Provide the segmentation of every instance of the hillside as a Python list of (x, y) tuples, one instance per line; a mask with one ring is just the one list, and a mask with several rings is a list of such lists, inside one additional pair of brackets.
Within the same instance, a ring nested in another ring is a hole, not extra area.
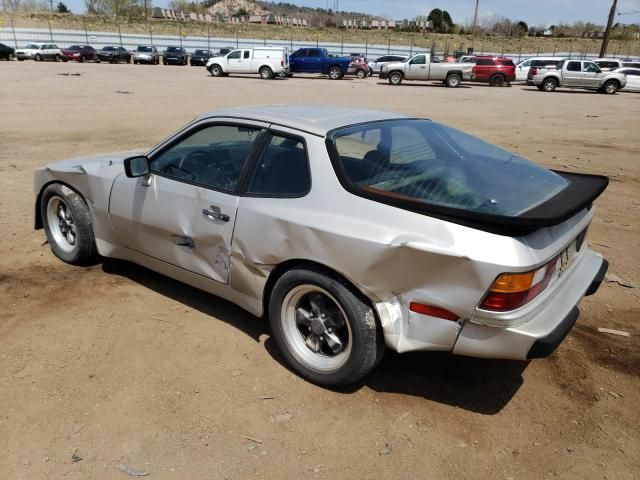
[(231, 16), (240, 14), (249, 15), (262, 15), (274, 13), (255, 2), (250, 0), (220, 0), (208, 9), (209, 13), (216, 15)]

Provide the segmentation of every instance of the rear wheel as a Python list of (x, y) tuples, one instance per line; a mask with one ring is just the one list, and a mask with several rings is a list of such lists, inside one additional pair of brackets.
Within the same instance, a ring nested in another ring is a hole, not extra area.
[(60, 259), (68, 263), (78, 265), (87, 265), (93, 263), (98, 257), (89, 209), (86, 203), (76, 192), (61, 184), (52, 184), (45, 189), (41, 198), (41, 216), (48, 241), (53, 252)]
[(42, 58), (40, 54), (36, 54), (34, 58), (35, 61), (42, 61)]
[(272, 333), (287, 363), (301, 376), (316, 384), (333, 387), (353, 383), (365, 376), (379, 361), (384, 351), (384, 344), (373, 311), (360, 292), (345, 282), (329, 276), (318, 270), (301, 268), (286, 272), (275, 284), (270, 298), (269, 317)]
[(457, 88), (460, 86), (461, 80), (461, 76), (456, 73), (452, 73), (447, 76), (447, 77), (445, 81), (445, 85), (450, 88)]
[(389, 77), (388, 80), (391, 85), (399, 85), (401, 84), (403, 80), (403, 76), (401, 72), (396, 72), (389, 73)]
[(334, 80), (338, 80), (342, 78), (343, 74), (341, 69), (337, 66), (331, 66), (329, 70), (328, 74), (331, 79)]
[(214, 77), (218, 77), (222, 76), (223, 72), (221, 67), (219, 65), (215, 64), (209, 68), (210, 74)]
[(364, 70), (358, 70), (357, 75), (357, 76), (359, 79), (363, 79), (367, 76), (367, 72)]
[(501, 87), (503, 86), (505, 82), (505, 78), (504, 76), (500, 74), (496, 74), (491, 77), (489, 81), (490, 85), (496, 87)]
[(14, 59), (14, 55), (13, 53), (9, 53), (7, 57), (8, 62), (9, 61), (12, 61)]
[(269, 67), (262, 67), (259, 72), (261, 79), (271, 79), (275, 76), (274, 75), (272, 71)]
[(604, 84), (602, 88), (602, 92), (606, 94), (615, 94), (619, 89), (619, 85), (617, 81), (613, 80), (609, 80)]
[(87, 60), (85, 56), (81, 56), (80, 61), (82, 63), (86, 63), (86, 59)]
[(554, 78), (548, 78), (543, 81), (542, 86), (543, 90), (546, 92), (552, 92), (557, 88), (558, 84), (557, 80)]

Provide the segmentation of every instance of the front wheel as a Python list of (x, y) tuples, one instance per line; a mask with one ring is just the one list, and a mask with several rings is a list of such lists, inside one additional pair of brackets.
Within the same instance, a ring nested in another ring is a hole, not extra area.
[(209, 69), (210, 73), (213, 77), (218, 77), (222, 76), (223, 72), (221, 67), (218, 65), (213, 64)]
[(461, 78), (459, 74), (453, 73), (449, 75), (448, 75), (445, 81), (445, 85), (450, 88), (457, 88), (460, 86), (461, 82)]
[(265, 80), (270, 79), (274, 77), (272, 70), (268, 67), (262, 67), (259, 72), (260, 78)]
[(357, 75), (357, 76), (359, 79), (363, 79), (367, 76), (367, 72), (364, 70), (358, 70)]
[(403, 76), (402, 73), (398, 72), (392, 72), (389, 76), (388, 80), (390, 84), (396, 86), (401, 84), (403, 80)]
[(301, 268), (288, 271), (275, 283), (270, 299), (269, 316), (272, 333), (286, 361), (293, 370), (306, 379), (318, 385), (333, 387), (354, 383), (371, 371), (380, 359), (384, 351), (384, 343), (372, 309), (361, 294), (351, 285), (325, 274), (318, 270)]
[(328, 74), (331, 79), (334, 80), (338, 80), (342, 78), (343, 74), (341, 69), (337, 66), (332, 66), (329, 70)]
[(612, 95), (616, 93), (619, 89), (619, 84), (614, 80), (610, 80), (605, 83), (602, 88), (603, 93)]
[(9, 61), (13, 61), (14, 57), (14, 54), (13, 53), (9, 53), (7, 57), (8, 62)]
[(63, 261), (76, 265), (88, 265), (94, 262), (98, 256), (94, 236), (91, 217), (88, 206), (79, 194), (64, 185), (58, 184), (52, 184), (45, 189), (41, 198), (40, 210), (47, 239), (54, 254)]

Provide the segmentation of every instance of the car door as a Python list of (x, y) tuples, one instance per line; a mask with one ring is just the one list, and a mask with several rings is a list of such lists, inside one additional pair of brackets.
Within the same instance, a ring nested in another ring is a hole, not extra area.
[(252, 73), (251, 69), (252, 67), (252, 50), (246, 49), (242, 51), (240, 66), (240, 70), (241, 69), (239, 73)]
[(227, 71), (230, 73), (240, 73), (242, 70), (242, 60), (243, 50), (234, 50), (228, 54), (226, 58), (227, 62)]
[(577, 86), (581, 85), (582, 79), (582, 61), (568, 61), (563, 74), (563, 82), (565, 86)]
[(323, 69), (324, 67), (324, 58), (323, 51), (320, 49), (314, 48), (308, 50), (308, 57), (306, 60), (306, 71), (312, 73), (324, 73)]
[(230, 246), (235, 223), (238, 201), (238, 194), (248, 158), (258, 139), (267, 127), (266, 123), (222, 119), (199, 122), (158, 148), (149, 157), (150, 175), (133, 179), (121, 174), (114, 182), (110, 199), (109, 212), (112, 225), (122, 245), (138, 252), (222, 283), (228, 283)]
[(407, 67), (405, 74), (405, 78), (409, 80), (424, 80), (428, 79), (428, 72), (426, 60), (426, 55), (415, 55), (410, 61)]
[(599, 67), (594, 62), (584, 61), (582, 67), (582, 85), (593, 88), (597, 88), (601, 86), (602, 77), (604, 75)]
[(528, 73), (533, 60), (529, 59), (519, 64), (516, 69), (516, 80), (519, 81), (523, 81), (527, 79)]

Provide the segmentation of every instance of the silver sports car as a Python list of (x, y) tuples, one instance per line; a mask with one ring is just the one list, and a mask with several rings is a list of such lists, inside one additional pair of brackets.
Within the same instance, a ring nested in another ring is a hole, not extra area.
[(333, 386), (356, 382), (379, 363), (386, 346), (396, 351), (437, 350), (470, 356), (525, 360), (549, 355), (570, 331), (578, 316), (578, 301), (597, 290), (609, 264), (586, 246), (585, 236), (594, 214), (593, 202), (607, 186), (607, 177), (551, 171), (471, 136), (432, 121), (368, 109), (312, 106), (272, 106), (228, 109), (202, 115), (144, 154), (130, 152), (61, 161), (35, 171), (35, 227), (44, 228), (53, 253), (65, 262), (86, 266), (102, 256), (128, 260), (229, 300), (257, 316), (268, 315), (273, 336), (291, 368), (305, 378), (320, 385)]

